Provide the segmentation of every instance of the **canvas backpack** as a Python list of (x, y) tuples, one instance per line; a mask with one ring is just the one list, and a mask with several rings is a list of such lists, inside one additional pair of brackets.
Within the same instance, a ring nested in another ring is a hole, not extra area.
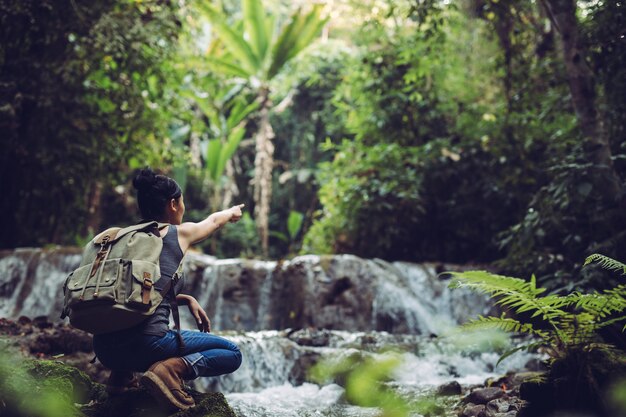
[[(79, 267), (68, 275), (64, 285), (64, 305), (61, 318), (69, 317), (71, 326), (95, 334), (106, 333), (125, 329), (137, 325), (154, 313), (168, 291), (172, 291), (182, 272), (182, 262), (171, 280), (159, 291), (153, 286), (161, 277), (159, 259), (163, 245), (159, 230), (169, 225), (154, 221), (123, 228), (116, 227), (108, 229), (99, 234), (85, 246)], [(176, 328), (180, 330), (177, 307), (174, 295), (172, 305)]]

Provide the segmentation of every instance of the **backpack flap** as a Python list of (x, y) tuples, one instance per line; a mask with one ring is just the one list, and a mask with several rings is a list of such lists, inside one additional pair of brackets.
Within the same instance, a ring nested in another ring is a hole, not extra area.
[(119, 227), (113, 227), (104, 231), (99, 234), (93, 239), (93, 243), (96, 245), (101, 245), (106, 238), (108, 242), (116, 240), (119, 231), (123, 229)]
[(158, 305), (162, 300), (161, 294), (154, 288), (154, 284), (160, 277), (160, 270), (159, 265), (150, 262), (139, 260), (131, 260), (131, 284), (127, 288), (131, 289), (127, 294), (126, 304), (134, 308), (147, 311), (150, 307)]

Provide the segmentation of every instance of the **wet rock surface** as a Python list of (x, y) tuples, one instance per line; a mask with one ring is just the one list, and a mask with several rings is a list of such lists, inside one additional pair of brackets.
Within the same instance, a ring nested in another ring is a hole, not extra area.
[(539, 373), (537, 372), (521, 372), (519, 373), (510, 373), (496, 379), (486, 381), (485, 384), (491, 386), (479, 387), (470, 390), (462, 400), (462, 404), (457, 410), (458, 417), (522, 417), (524, 409), (527, 405), (526, 401), (522, 400), (519, 395), (520, 389), (520, 385), (530, 378), (536, 377)]
[(442, 385), (437, 388), (436, 394), (442, 396), (462, 395), (462, 388), (461, 384), (456, 381), (452, 381)]
[[(350, 255), (321, 256), (306, 255), (279, 262), (238, 259), (221, 259), (190, 252), (185, 258), (185, 293), (195, 296), (210, 316), (214, 330), (256, 331), (263, 330), (313, 328), (355, 331), (385, 331), (398, 334), (437, 334), (440, 328), (434, 324), (437, 317), (448, 316), (451, 324), (456, 324), (470, 316), (487, 313), (490, 307), (486, 297), (461, 290), (449, 291), (446, 280), (441, 280), (436, 273), (442, 267), (434, 264), (416, 264), (365, 259)], [(62, 248), (48, 249), (27, 248), (0, 252), (0, 317), (16, 319), (21, 315), (36, 316), (48, 316), (53, 322), (58, 320), (63, 300), (62, 287), (67, 275), (80, 263), (80, 250), (76, 248)], [(464, 269), (458, 266), (445, 265), (443, 269), (452, 270)], [(188, 327), (193, 328), (193, 322), (188, 322)]]

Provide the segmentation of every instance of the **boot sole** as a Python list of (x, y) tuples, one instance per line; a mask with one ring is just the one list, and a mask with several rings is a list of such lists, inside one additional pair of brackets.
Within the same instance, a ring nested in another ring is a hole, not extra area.
[(182, 410), (186, 410), (194, 406), (192, 405), (184, 404), (177, 400), (173, 395), (170, 390), (165, 384), (157, 375), (150, 371), (146, 371), (141, 378), (140, 383), (161, 405)]

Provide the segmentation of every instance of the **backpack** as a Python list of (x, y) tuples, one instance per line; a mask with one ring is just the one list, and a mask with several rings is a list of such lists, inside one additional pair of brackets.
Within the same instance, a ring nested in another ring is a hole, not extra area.
[[(115, 227), (106, 230), (99, 234), (85, 246), (80, 266), (67, 277), (63, 286), (64, 300), (62, 319), (68, 316), (73, 327), (95, 334), (107, 333), (132, 327), (140, 323), (154, 313), (168, 291), (172, 290), (182, 272), (182, 261), (171, 280), (159, 291), (153, 286), (161, 277), (159, 259), (163, 245), (159, 230), (169, 225), (154, 221), (123, 228)], [(179, 329), (177, 304), (173, 301), (172, 306), (177, 329)]]

